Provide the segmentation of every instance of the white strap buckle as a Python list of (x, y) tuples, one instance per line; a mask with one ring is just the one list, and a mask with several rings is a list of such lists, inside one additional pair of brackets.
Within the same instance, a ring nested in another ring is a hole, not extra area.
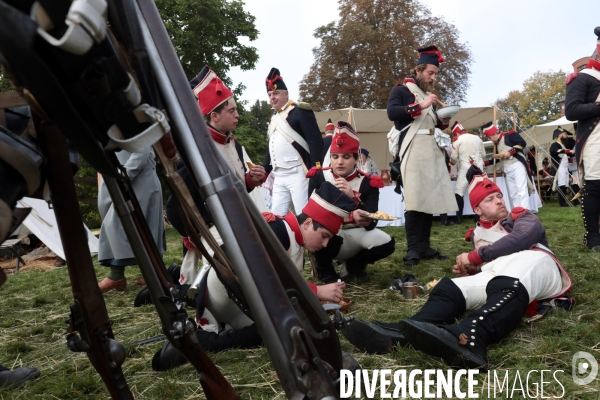
[(54, 46), (76, 55), (82, 55), (88, 52), (95, 42), (99, 43), (104, 40), (106, 33), (106, 16), (107, 4), (105, 0), (74, 0), (71, 5), (65, 22), (68, 27), (64, 35), (58, 39), (46, 32), (54, 27), (51, 21), (43, 7), (40, 3), (36, 2), (32, 8), (30, 17), (39, 24), (37, 33), (49, 43)]

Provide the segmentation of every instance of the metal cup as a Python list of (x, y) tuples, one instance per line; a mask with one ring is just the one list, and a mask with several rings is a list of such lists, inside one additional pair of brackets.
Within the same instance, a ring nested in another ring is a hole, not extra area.
[(418, 293), (419, 287), (417, 282), (404, 282), (406, 283), (402, 283), (402, 295), (407, 299), (417, 299), (418, 297)]

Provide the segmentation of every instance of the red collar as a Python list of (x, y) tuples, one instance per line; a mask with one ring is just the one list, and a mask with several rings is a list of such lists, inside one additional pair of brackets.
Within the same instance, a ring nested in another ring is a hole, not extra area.
[(229, 132), (227, 135), (224, 135), (211, 126), (211, 125), (207, 124), (208, 128), (209, 131), (214, 141), (219, 144), (225, 144), (229, 142), (233, 137)]
[[(359, 173), (359, 171), (356, 167), (353, 172), (351, 174), (344, 178), (347, 182), (354, 180), (352, 179), (356, 178)], [(332, 171), (334, 170), (331, 170), (332, 173), (335, 179), (337, 179), (341, 177)]]
[(404, 79), (403, 84), (405, 85), (407, 83), (411, 83), (416, 84), (416, 82), (414, 78), (412, 77), (408, 77)]
[(285, 215), (284, 219), (288, 224), (294, 233), (296, 242), (300, 245), (304, 245), (304, 239), (300, 226), (296, 217), (292, 212), (287, 212), (289, 213)]
[(596, 70), (600, 70), (600, 62), (597, 61), (593, 59), (590, 59), (587, 64), (586, 67), (587, 68), (592, 68)]
[(479, 220), (479, 224), (482, 228), (487, 229), (489, 229), (495, 225), (498, 221), (489, 221), (481, 219)]

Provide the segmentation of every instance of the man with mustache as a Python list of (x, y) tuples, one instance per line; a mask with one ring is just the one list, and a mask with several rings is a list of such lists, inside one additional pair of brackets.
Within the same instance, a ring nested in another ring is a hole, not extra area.
[(388, 118), (393, 121), (396, 129), (400, 131), (398, 148), (399, 153), (395, 155), (395, 161), (401, 160), (400, 169), (402, 178), (405, 209), (405, 222), (407, 242), (407, 252), (403, 262), (405, 266), (417, 265), (422, 258), (431, 259), (447, 259), (429, 245), (433, 214), (445, 214), (457, 211), (458, 207), (454, 196), (454, 192), (445, 162), (445, 150), (438, 147), (434, 135), (435, 128), (444, 129), (448, 127), (450, 118), (439, 119), (435, 111), (437, 96), (431, 93), (438, 72), (439, 64), (445, 60), (435, 45), (419, 49), (419, 57), (416, 67), (412, 71), (413, 76), (406, 78), (403, 83), (395, 86), (389, 95), (387, 107)]
[(572, 121), (578, 121), (575, 151), (577, 164), (580, 172), (580, 178), (583, 183), (583, 193), (582, 212), (585, 231), (583, 241), (587, 248), (600, 252), (600, 232), (599, 228), (600, 210), (600, 26), (593, 30), (597, 37), (596, 49), (585, 68), (578, 73), (571, 74), (567, 80), (565, 110), (565, 116)]
[[(469, 171), (469, 198), (475, 212), (480, 218), (476, 228), (470, 228), (464, 239), (473, 244), (475, 250), (458, 255), (453, 269), (456, 279), (443, 278), (432, 290), (426, 303), (416, 315), (396, 323), (354, 321), (342, 332), (351, 343), (365, 351), (372, 353), (387, 353), (396, 344), (405, 345), (410, 344), (416, 349), (431, 355), (442, 357), (447, 364), (454, 368), (487, 369), (487, 346), (498, 342), (518, 326), (528, 306), (538, 300), (558, 297), (571, 289), (571, 279), (549, 248), (544, 228), (536, 216), (524, 208), (515, 208), (509, 213), (506, 208), (500, 188), (473, 166)], [(467, 310), (473, 311), (459, 323), (455, 323), (456, 319)]]

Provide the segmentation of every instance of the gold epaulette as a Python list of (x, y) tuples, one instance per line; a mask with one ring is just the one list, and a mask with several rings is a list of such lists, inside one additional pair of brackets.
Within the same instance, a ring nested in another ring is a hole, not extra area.
[(312, 105), (311, 107), (310, 103), (304, 102), (299, 102), (295, 104), (297, 105), (296, 106), (300, 108), (305, 110), (312, 111)]

